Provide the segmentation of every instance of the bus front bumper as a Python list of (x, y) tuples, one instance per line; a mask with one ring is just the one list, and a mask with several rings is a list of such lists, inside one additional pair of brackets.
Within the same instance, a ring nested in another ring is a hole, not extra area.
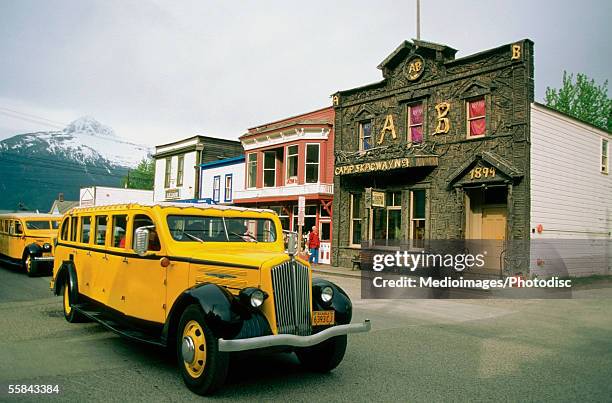
[(303, 347), (309, 347), (320, 343), (333, 337), (355, 333), (369, 332), (371, 328), (371, 323), (367, 318), (363, 323), (355, 324), (350, 324), (333, 326), (315, 334), (308, 336), (302, 336), (286, 334), (270, 335), (243, 339), (231, 340), (219, 339), (218, 343), (219, 347), (219, 351), (228, 352), (236, 352), (278, 346)]

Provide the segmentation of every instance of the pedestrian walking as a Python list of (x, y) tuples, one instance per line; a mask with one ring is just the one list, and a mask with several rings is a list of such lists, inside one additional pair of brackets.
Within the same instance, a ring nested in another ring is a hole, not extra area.
[(320, 244), (320, 240), (316, 226), (313, 226), (311, 231), (308, 237), (308, 247), (310, 251), (309, 262), (310, 263), (318, 264), (318, 256)]

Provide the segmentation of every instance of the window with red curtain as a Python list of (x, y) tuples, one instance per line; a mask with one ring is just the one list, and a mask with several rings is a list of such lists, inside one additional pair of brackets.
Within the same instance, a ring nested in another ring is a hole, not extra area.
[(486, 125), (486, 109), (484, 96), (483, 98), (475, 99), (468, 102), (467, 111), (468, 109), (468, 137), (485, 135)]
[(420, 104), (416, 104), (409, 106), (408, 117), (408, 129), (409, 141), (413, 143), (422, 143), (423, 139), (423, 103)]

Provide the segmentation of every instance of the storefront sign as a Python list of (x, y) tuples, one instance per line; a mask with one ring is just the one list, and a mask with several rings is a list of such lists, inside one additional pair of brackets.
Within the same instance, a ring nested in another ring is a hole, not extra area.
[(410, 158), (397, 158), (391, 160), (379, 161), (348, 165), (335, 168), (335, 175), (341, 175), (363, 173), (375, 171), (385, 171), (394, 169), (407, 168), (412, 166)]
[(385, 192), (381, 191), (374, 191), (373, 189), (372, 194), (371, 203), (371, 207), (380, 207), (382, 208), (386, 207), (385, 200), (386, 202), (385, 196)]
[(394, 123), (393, 114), (388, 114), (385, 119), (385, 122), (381, 131), (379, 139), (377, 143), (379, 145), (383, 143), (385, 136), (386, 132), (390, 130), (393, 140), (397, 139)]
[(167, 189), (165, 193), (165, 198), (169, 200), (172, 199), (178, 199), (179, 197), (179, 189)]
[(305, 197), (303, 196), (299, 196), (298, 199), (298, 226), (303, 226), (304, 224), (305, 210)]
[(437, 118), (437, 123), (435, 131), (433, 134), (445, 134), (449, 132), (450, 126), (450, 121), (447, 116), (449, 112), (450, 108), (450, 103), (446, 102), (443, 102), (436, 105), (435, 108), (437, 115), (436, 120)]
[(521, 45), (519, 44), (516, 44), (512, 45), (512, 53), (511, 60), (519, 60), (521, 57)]
[(480, 179), (487, 178), (491, 179), (496, 177), (496, 169), (493, 167), (485, 167), (477, 166), (471, 170), (469, 176), (470, 180), (476, 180)]
[(424, 63), (423, 59), (419, 56), (415, 56), (406, 64), (405, 71), (407, 78), (411, 81), (417, 80), (422, 74), (424, 70)]

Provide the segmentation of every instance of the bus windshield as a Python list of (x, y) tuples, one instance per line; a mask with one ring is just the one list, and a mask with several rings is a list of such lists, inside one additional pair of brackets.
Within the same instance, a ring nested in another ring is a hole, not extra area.
[(274, 223), (271, 219), (253, 218), (237, 218), (176, 215), (172, 215), (167, 218), (168, 226), (173, 239), (180, 242), (273, 242), (277, 240), (276, 229)]
[(26, 221), (26, 228), (29, 230), (47, 230), (51, 229), (51, 226), (50, 221)]

